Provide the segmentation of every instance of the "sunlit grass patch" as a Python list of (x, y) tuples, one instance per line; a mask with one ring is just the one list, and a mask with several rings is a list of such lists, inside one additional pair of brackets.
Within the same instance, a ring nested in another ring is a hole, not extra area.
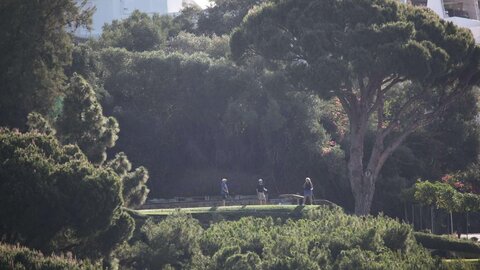
[(319, 206), (311, 205), (304, 206), (294, 205), (238, 205), (236, 206), (224, 206), (202, 207), (185, 208), (169, 209), (152, 209), (138, 210), (138, 213), (149, 216), (166, 216), (176, 212), (179, 212), (187, 214), (210, 214), (214, 213), (221, 214), (226, 214), (239, 213), (247, 215), (249, 214), (259, 214), (263, 213), (267, 215), (271, 213), (299, 214), (309, 209), (312, 209)]

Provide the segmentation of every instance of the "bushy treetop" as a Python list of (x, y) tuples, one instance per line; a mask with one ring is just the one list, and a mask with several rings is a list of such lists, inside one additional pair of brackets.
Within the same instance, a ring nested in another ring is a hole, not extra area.
[(56, 246), (60, 251), (69, 241), (73, 241), (72, 247), (80, 245), (86, 239), (92, 240), (100, 233), (106, 230), (119, 218), (122, 202), (120, 180), (116, 173), (109, 169), (97, 167), (90, 163), (78, 147), (71, 145), (62, 146), (53, 136), (36, 132), (22, 133), (12, 130), (2, 129), (0, 133), (0, 197), (0, 233), (7, 242), (13, 243), (18, 242), (25, 245), (47, 251)]
[(396, 1), (374, 0), (353, 0), (291, 1), (279, 0), (253, 9), (245, 19), (243, 25), (232, 36), (232, 53), (235, 59), (239, 59), (247, 53), (257, 53), (267, 58), (286, 62), (294, 71), (317, 78), (311, 86), (326, 91), (339, 91), (339, 89), (353, 87), (362, 78), (366, 79), (363, 84), (382, 84), (387, 78), (405, 78), (417, 80), (423, 83), (438, 84), (467, 71), (471, 64), (478, 62), (479, 54), (472, 35), (467, 29), (458, 28), (450, 22), (442, 21), (431, 11), (407, 5), (400, 5)]

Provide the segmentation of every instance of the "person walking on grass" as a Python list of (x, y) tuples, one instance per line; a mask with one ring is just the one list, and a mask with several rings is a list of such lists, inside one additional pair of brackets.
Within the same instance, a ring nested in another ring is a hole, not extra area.
[(221, 194), (223, 202), (223, 206), (225, 206), (226, 200), (228, 198), (229, 194), (229, 192), (227, 184), (227, 179), (225, 178), (223, 178), (221, 182)]
[(265, 187), (262, 179), (259, 179), (258, 182), (258, 184), (256, 188), (257, 196), (261, 206), (266, 204), (266, 196), (267, 190)]
[(303, 185), (304, 193), (304, 199), (303, 203), (304, 205), (308, 204), (312, 205), (313, 203), (313, 185), (310, 178), (308, 177), (304, 179), (306, 180), (305, 181)]

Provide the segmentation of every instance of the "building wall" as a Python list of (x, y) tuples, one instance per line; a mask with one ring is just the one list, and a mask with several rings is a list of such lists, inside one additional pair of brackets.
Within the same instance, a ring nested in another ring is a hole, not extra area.
[(457, 26), (469, 29), (472, 33), (475, 40), (477, 44), (480, 44), (480, 13), (479, 4), (480, 0), (408, 0), (411, 4), (421, 6), (426, 6), (432, 10), (444, 20), (449, 21), (453, 23)]

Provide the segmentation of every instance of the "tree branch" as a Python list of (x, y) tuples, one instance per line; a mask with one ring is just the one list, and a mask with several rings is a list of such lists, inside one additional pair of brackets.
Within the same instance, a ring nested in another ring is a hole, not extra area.
[[(378, 162), (375, 169), (375, 171), (377, 174), (385, 162), (398, 147), (403, 143), (406, 138), (418, 128), (429, 124), (435, 120), (451, 103), (455, 102), (457, 97), (465, 92), (463, 88), (462, 90), (458, 90), (449, 95), (449, 96), (443, 104), (439, 105), (435, 111), (421, 115), (420, 117), (410, 123), (405, 127), (403, 132), (390, 143), (383, 151), (380, 155)], [(400, 126), (395, 120), (395, 123), (392, 123), (381, 135), (383, 140), (392, 130), (396, 126)], [(413, 104), (414, 98), (412, 97), (407, 103)], [(406, 103), (403, 107), (407, 107)]]
[[(386, 84), (384, 83), (389, 83), (383, 89), (379, 89), (378, 92), (381, 92), (383, 97), (394, 85), (395, 85), (400, 82), (402, 82), (406, 80), (405, 78), (400, 78), (399, 76), (395, 76), (386, 80), (382, 81), (382, 85)], [(375, 100), (375, 101), (369, 109), (368, 113), (370, 116), (373, 112), (377, 110), (377, 108), (379, 105), (380, 100), (376, 99)], [(378, 98), (378, 93), (377, 96)]]

